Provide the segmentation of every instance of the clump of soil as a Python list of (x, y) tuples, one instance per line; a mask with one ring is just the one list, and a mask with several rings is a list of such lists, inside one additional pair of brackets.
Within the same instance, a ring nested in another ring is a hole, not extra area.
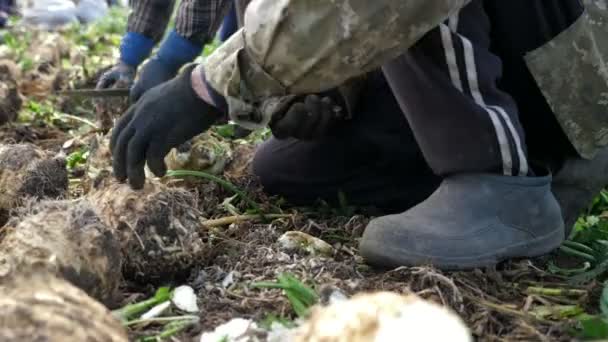
[(6, 223), (11, 210), (22, 203), (25, 198), (58, 198), (65, 194), (68, 188), (68, 178), (65, 160), (39, 148), (31, 144), (17, 144), (13, 145), (0, 145), (0, 225)]
[(205, 251), (205, 244), (200, 233), (201, 227), (198, 217), (196, 198), (190, 193), (184, 190), (168, 187), (153, 181), (148, 181), (143, 189), (138, 191), (132, 190), (129, 185), (116, 183), (108, 177), (93, 190), (87, 196), (104, 223), (111, 228), (121, 244), (121, 248), (125, 257), (123, 269), (125, 278), (136, 281), (156, 283), (187, 277), (192, 267), (202, 259)]
[(9, 60), (0, 60), (0, 125), (13, 121), (17, 118), (18, 113), (22, 106), (23, 102), (22, 97), (19, 91), (19, 87), (17, 81), (19, 78), (19, 70), (15, 63)]
[(103, 305), (95, 301), (83, 292), (66, 281), (42, 272), (15, 277), (0, 290), (0, 340), (10, 342), (35, 341), (95, 341), (124, 342), (128, 341), (127, 335), (120, 323)]
[(26, 216), (13, 218), (3, 229), (4, 237), (0, 243), (0, 283), (12, 277), (17, 273), (27, 272), (33, 269), (45, 271), (66, 279), (96, 299), (108, 305), (113, 305), (122, 279), (120, 270), (122, 258), (119, 243), (108, 227), (103, 224), (89, 203), (84, 200), (74, 201), (48, 201), (37, 204), (21, 213)]

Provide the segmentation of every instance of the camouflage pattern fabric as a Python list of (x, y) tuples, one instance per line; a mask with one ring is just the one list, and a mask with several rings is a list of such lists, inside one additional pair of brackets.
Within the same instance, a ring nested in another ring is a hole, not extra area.
[(341, 85), (347, 80), (377, 68), (386, 62), (400, 55), (429, 31), (470, 2), (470, 0), (445, 0), (439, 1), (417, 0), (404, 1), (374, 0), (253, 0), (247, 8), (244, 27), (221, 46), (202, 65), (207, 81), (217, 91), (226, 96), (232, 119), (249, 129), (265, 126), (270, 121), (270, 111), (266, 108), (274, 108), (284, 95), (317, 93)]
[(526, 62), (544, 96), (569, 139), (579, 154), (584, 158), (593, 158), (601, 147), (608, 145), (608, 65), (606, 64), (608, 56), (608, 13), (605, 0), (585, 0), (586, 12), (573, 25), (550, 42), (526, 56)]
[[(288, 101), (287, 95), (315, 93), (335, 87), (355, 76), (360, 75), (378, 67), (403, 53), (434, 27), (470, 2), (466, 0), (414, 0), (408, 1), (366, 0), (253, 0), (247, 10), (244, 27), (213, 54), (194, 72), (204, 76), (210, 86), (226, 97), (232, 119), (243, 126), (252, 129), (267, 125), (273, 111)], [(608, 69), (604, 59), (608, 54), (608, 0), (584, 0), (586, 11), (577, 22), (550, 42), (525, 56), (527, 63), (539, 86), (570, 140), (583, 157), (592, 158), (600, 147), (608, 145)]]

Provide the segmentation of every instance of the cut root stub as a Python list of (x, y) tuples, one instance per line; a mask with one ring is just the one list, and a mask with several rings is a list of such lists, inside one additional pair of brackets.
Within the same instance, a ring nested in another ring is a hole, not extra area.
[(101, 221), (89, 203), (83, 200), (75, 201), (50, 201), (37, 204), (26, 217), (12, 219), (4, 229), (5, 235), (0, 244), (0, 285), (16, 274), (33, 270), (41, 270), (65, 279), (83, 290), (91, 296), (109, 306), (113, 306), (118, 293), (118, 288), (122, 280), (121, 270), (122, 256), (117, 238)]
[(39, 272), (16, 277), (0, 289), (0, 340), (8, 342), (37, 341), (93, 341), (124, 342), (128, 341), (127, 335), (120, 323), (103, 305), (90, 298), (86, 293), (63, 280), (47, 273)]
[(0, 145), (0, 225), (5, 223), (11, 210), (23, 203), (24, 198), (58, 198), (66, 194), (68, 187), (68, 177), (65, 159), (53, 156), (51, 152), (46, 152), (31, 144), (16, 144), (12, 145)]
[(106, 225), (114, 229), (118, 236), (125, 259), (123, 275), (129, 280), (151, 283), (163, 283), (172, 279), (177, 280), (188, 276), (193, 266), (201, 262), (205, 250), (204, 242), (200, 233), (199, 214), (196, 210), (196, 198), (185, 190), (170, 188), (156, 182), (148, 181), (143, 189), (138, 191), (133, 190), (127, 185), (110, 181), (91, 192), (88, 197)]

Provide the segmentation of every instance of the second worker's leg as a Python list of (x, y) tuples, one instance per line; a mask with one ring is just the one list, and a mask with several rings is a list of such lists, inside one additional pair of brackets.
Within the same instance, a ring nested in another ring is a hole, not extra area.
[(408, 120), (425, 158), (433, 170), (445, 178), (439, 188), (427, 200), (402, 214), (383, 217), (373, 220), (366, 229), (360, 247), (363, 257), (372, 264), (389, 267), (393, 266), (430, 264), (447, 269), (459, 269), (488, 266), (508, 258), (538, 256), (557, 248), (564, 238), (564, 225), (559, 206), (550, 190), (551, 176), (543, 169), (532, 170), (527, 160), (525, 139), (519, 120), (518, 109), (513, 99), (496, 86), (502, 72), (501, 60), (490, 52), (490, 22), (480, 0), (474, 0), (459, 13), (426, 35), (406, 54), (385, 66), (384, 71)]

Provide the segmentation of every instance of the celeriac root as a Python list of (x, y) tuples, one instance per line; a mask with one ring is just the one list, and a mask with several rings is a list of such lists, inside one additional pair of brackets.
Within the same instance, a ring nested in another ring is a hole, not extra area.
[(11, 278), (9, 282), (0, 287), (0, 341), (12, 342), (35, 341), (61, 342), (74, 341), (105, 342), (128, 342), (127, 334), (119, 321), (101, 304), (91, 298), (84, 292), (66, 281), (42, 271), (25, 274)]
[(98, 188), (89, 193), (87, 197), (91, 202), (104, 223), (110, 227), (120, 242), (124, 257), (123, 275), (128, 279), (149, 282), (164, 282), (170, 279), (185, 277), (194, 265), (200, 262), (205, 250), (198, 217), (196, 198), (190, 193), (181, 189), (171, 188), (152, 180), (148, 180), (143, 190), (135, 191), (125, 184), (119, 184), (109, 178)]
[(23, 203), (25, 198), (58, 198), (65, 194), (68, 188), (68, 178), (65, 159), (54, 156), (51, 152), (44, 151), (31, 144), (16, 144), (12, 145), (0, 145), (0, 225), (5, 223), (11, 210)]
[(111, 306), (116, 298), (118, 287), (122, 281), (121, 272), (122, 256), (117, 238), (101, 221), (89, 203), (83, 199), (76, 201), (48, 201), (37, 204), (21, 217), (13, 218), (4, 228), (4, 236), (0, 243), (0, 284), (20, 273), (37, 269), (56, 275), (69, 281), (96, 299)]

